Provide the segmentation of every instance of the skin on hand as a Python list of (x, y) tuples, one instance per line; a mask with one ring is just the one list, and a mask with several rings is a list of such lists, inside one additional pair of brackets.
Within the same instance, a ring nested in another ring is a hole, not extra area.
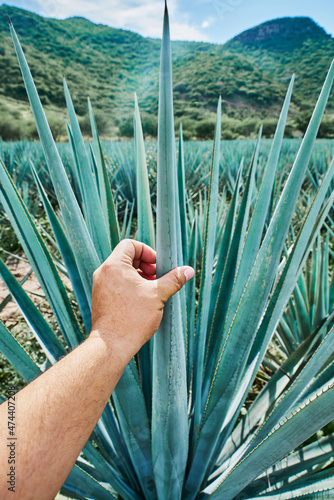
[(193, 277), (194, 271), (191, 267), (185, 266), (173, 270), (159, 279), (156, 279), (156, 252), (145, 244), (132, 240), (123, 240), (114, 250), (110, 257), (95, 272), (93, 278), (92, 332), (90, 337), (100, 337), (117, 352), (126, 356), (128, 362), (153, 335), (158, 330), (163, 314), (164, 305), (170, 297), (179, 291), (186, 282)]

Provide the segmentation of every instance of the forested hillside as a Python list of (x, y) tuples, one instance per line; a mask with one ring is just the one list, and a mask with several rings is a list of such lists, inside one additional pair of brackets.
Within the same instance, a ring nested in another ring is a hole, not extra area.
[[(24, 10), (4, 5), (0, 7), (0, 136), (6, 139), (37, 136), (9, 33), (7, 13), (9, 15), (20, 39), (52, 128), (58, 140), (66, 137), (65, 119), (66, 115), (62, 81), (64, 75), (70, 89), (84, 132), (89, 132), (87, 97), (91, 99), (102, 135), (106, 137), (132, 136), (133, 92), (137, 92), (146, 135), (154, 136), (156, 132), (158, 101), (158, 74), (160, 51), (160, 40), (149, 39), (131, 32), (94, 24), (83, 18), (72, 18), (65, 20), (48, 19)], [(223, 97), (223, 138), (229, 139), (255, 134), (260, 123), (264, 123), (264, 136), (271, 136), (292, 73), (296, 72), (296, 82), (287, 134), (292, 135), (303, 131), (311, 110), (314, 105), (334, 53), (334, 40), (310, 19), (299, 17), (273, 20), (246, 31), (224, 45), (192, 42), (173, 42), (174, 86), (176, 128), (182, 120), (186, 139), (211, 137), (214, 126), (214, 116), (219, 95)], [(320, 136), (334, 136), (334, 99), (332, 95)]]

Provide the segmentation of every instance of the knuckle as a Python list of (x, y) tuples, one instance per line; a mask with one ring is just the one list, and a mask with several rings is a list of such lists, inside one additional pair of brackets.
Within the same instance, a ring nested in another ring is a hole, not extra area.
[(183, 283), (179, 275), (177, 274), (173, 274), (171, 277), (171, 279), (177, 291), (180, 291), (183, 285)]

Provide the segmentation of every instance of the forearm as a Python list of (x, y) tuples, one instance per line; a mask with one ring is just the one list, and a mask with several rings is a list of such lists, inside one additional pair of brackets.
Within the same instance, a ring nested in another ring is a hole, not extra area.
[[(91, 335), (85, 342), (16, 395), (16, 462), (15, 466), (16, 484), (16, 498), (23, 500), (46, 500), (53, 499), (68, 475), (75, 461), (88, 439), (125, 367), (124, 361), (99, 337)], [(0, 499), (14, 498), (9, 490), (6, 475), (9, 470), (8, 460), (7, 433), (8, 410), (5, 402), (0, 408), (0, 467), (1, 471), (0, 484)]]

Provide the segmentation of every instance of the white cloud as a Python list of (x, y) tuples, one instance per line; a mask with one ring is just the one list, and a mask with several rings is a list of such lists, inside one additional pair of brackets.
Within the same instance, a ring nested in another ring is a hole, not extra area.
[(201, 26), (201, 27), (205, 29), (209, 27), (215, 22), (215, 18), (214, 17), (210, 17), (203, 21), (203, 22)]
[[(77, 16), (82, 16), (96, 23), (106, 24), (113, 27), (126, 29), (140, 33), (144, 36), (160, 38), (162, 33), (162, 24), (164, 5), (163, 1), (151, 0), (125, 0), (121, 2), (118, 0), (99, 0), (95, 1), (89, 0), (57, 0), (37, 0), (39, 7), (39, 13), (44, 16), (53, 17), (64, 19), (68, 17)], [(169, 0), (168, 7), (171, 20), (171, 37), (175, 40), (207, 41), (207, 37), (201, 33), (200, 29), (190, 24), (186, 14), (177, 8), (179, 0)]]
[(202, 41), (208, 41), (208, 37), (195, 27), (189, 25), (185, 23), (184, 24), (178, 23), (171, 23), (171, 39), (175, 40), (179, 40)]

